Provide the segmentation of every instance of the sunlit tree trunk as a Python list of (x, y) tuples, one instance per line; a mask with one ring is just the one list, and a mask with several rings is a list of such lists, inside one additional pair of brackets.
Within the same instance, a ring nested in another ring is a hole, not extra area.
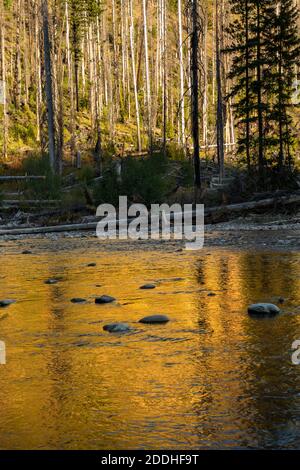
[(70, 132), (71, 138), (70, 136), (71, 152), (72, 160), (74, 163), (76, 152), (76, 139), (75, 132), (76, 120), (75, 115), (74, 92), (74, 85), (72, 69), (73, 70), (71, 51), (70, 46), (70, 28), (69, 9), (68, 0), (65, 3), (65, 8), (66, 30), (66, 53), (67, 63), (68, 81), (68, 85), (70, 105)]
[(136, 116), (137, 136), (137, 147), (140, 152), (142, 147), (141, 143), (140, 120), (140, 114), (138, 97), (137, 84), (136, 70), (135, 59), (135, 52), (134, 29), (133, 6), (133, 0), (129, 0), (130, 2), (130, 43), (131, 53), (132, 71), (133, 87), (134, 91), (135, 109)]
[(15, 77), (14, 95), (15, 99), (15, 106), (19, 109), (21, 102), (21, 85), (22, 81), (21, 72), (21, 0), (17, 0), (16, 7), (16, 40), (15, 45), (16, 43), (15, 64), (15, 69), (14, 73)]
[(42, 0), (43, 33), (44, 39), (44, 50), (45, 72), (45, 86), (47, 102), (48, 130), (48, 136), (49, 142), (48, 141), (50, 165), (54, 173), (55, 171), (55, 138), (54, 115), (53, 95), (52, 76), (52, 71), (51, 52), (50, 48), (49, 27), (49, 23), (48, 0)]
[(168, 120), (167, 111), (167, 81), (168, 77), (167, 66), (167, 28), (166, 24), (167, 20), (167, 9), (166, 0), (163, 0), (162, 16), (163, 34), (163, 152), (166, 157), (167, 135), (167, 118)]
[(4, 7), (4, 1), (2, 0), (1, 3), (1, 15), (0, 19), (1, 23), (0, 27), (1, 45), (1, 55), (2, 73), (2, 77), (3, 109), (3, 146), (2, 153), (4, 159), (7, 159), (8, 135), (8, 127), (7, 104), (6, 81), (6, 59), (5, 52), (6, 54), (5, 41), (5, 30)]
[(207, 12), (205, 12), (204, 24), (203, 39), (203, 49), (202, 53), (203, 59), (203, 87), (202, 120), (203, 145), (205, 148), (205, 152), (207, 152), (208, 140), (208, 76), (207, 53), (207, 37), (208, 29), (207, 22), (208, 24)]
[(199, 51), (199, 44), (200, 28), (199, 23), (198, 0), (191, 0), (191, 21), (192, 25), (191, 38), (191, 92), (192, 123), (193, 151), (195, 182), (196, 195), (195, 199), (197, 199), (197, 194), (201, 187), (200, 162), (199, 124), (199, 61), (198, 57)]
[(146, 97), (147, 115), (148, 135), (149, 143), (148, 141), (150, 153), (152, 151), (152, 113), (151, 90), (150, 78), (149, 67), (149, 62), (148, 39), (148, 32), (147, 13), (147, 9), (146, 0), (142, 0), (143, 14), (144, 41), (145, 63), (145, 77)]
[(245, 56), (246, 62), (245, 66), (246, 72), (246, 83), (245, 81), (246, 95), (246, 157), (248, 172), (249, 174), (251, 170), (250, 153), (250, 91), (249, 89), (250, 85), (249, 56), (249, 0), (245, 0), (245, 33), (246, 31), (245, 39), (246, 45)]
[(216, 71), (217, 93), (217, 121), (216, 125), (217, 129), (217, 144), (218, 156), (219, 172), (220, 182), (222, 182), (224, 175), (224, 122), (223, 99), (222, 87), (221, 68), (220, 31), (220, 20), (219, 9), (220, 5), (218, 0), (216, 0), (215, 4), (216, 12), (216, 42), (215, 40), (216, 48)]
[(185, 102), (184, 97), (184, 82), (183, 59), (183, 49), (182, 26), (182, 9), (181, 0), (178, 0), (178, 21), (179, 51), (179, 64), (180, 86), (180, 93), (179, 97), (180, 101), (180, 117), (181, 119), (180, 140), (183, 147), (185, 146), (185, 115), (184, 106)]
[(39, 0), (35, 0), (35, 6), (34, 4), (35, 12), (35, 19), (34, 23), (35, 27), (35, 73), (36, 95), (36, 122), (37, 132), (36, 134), (37, 142), (41, 142), (41, 116), (42, 94), (42, 90), (41, 69), (40, 38), (40, 22), (39, 9), (40, 5)]
[(264, 162), (263, 123), (262, 97), (262, 77), (261, 54), (262, 50), (261, 41), (261, 37), (262, 33), (261, 29), (260, 4), (260, 0), (256, 0), (256, 21), (257, 19), (256, 29), (257, 33), (256, 38), (256, 57), (257, 89), (257, 102), (258, 124), (258, 161), (259, 171), (262, 182), (264, 182)]

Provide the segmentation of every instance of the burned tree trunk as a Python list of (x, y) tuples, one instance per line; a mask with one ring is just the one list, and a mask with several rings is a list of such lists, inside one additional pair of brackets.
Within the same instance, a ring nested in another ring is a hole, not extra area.
[(198, 6), (198, 0), (191, 0), (191, 21), (192, 25), (191, 38), (191, 94), (192, 120), (193, 153), (195, 180), (195, 187), (196, 193), (201, 190), (201, 181), (200, 158), (199, 126), (199, 54), (199, 40), (200, 30)]
[(49, 33), (49, 22), (48, 1), (46, 0), (42, 0), (42, 5), (43, 27), (44, 45), (45, 76), (45, 84), (47, 103), (48, 128), (49, 148), (49, 154), (50, 164), (53, 171), (55, 171), (55, 139), (54, 116), (53, 94), (52, 77), (52, 72), (51, 55)]
[(224, 122), (223, 99), (222, 87), (221, 70), (221, 59), (220, 36), (220, 25), (219, 4), (218, 0), (216, 0), (215, 4), (216, 10), (216, 42), (215, 40), (216, 48), (216, 71), (217, 93), (217, 121), (216, 125), (217, 129), (217, 146), (218, 156), (219, 172), (220, 182), (222, 182), (224, 177)]

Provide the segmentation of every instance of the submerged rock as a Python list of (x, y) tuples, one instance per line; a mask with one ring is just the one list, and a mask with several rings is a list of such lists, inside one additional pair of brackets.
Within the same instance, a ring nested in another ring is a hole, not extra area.
[(107, 332), (114, 333), (127, 332), (131, 330), (131, 329), (128, 324), (122, 323), (112, 323), (114, 324), (109, 324), (104, 326), (103, 329), (105, 331), (109, 331)]
[(0, 307), (6, 307), (16, 302), (15, 300), (7, 299), (3, 299), (5, 300), (0, 300)]
[(9, 314), (5, 314), (1, 316), (0, 317), (0, 321), (4, 320), (9, 317)]
[(59, 282), (58, 279), (49, 279), (45, 281), (45, 284), (49, 284), (50, 285), (55, 284)]
[(257, 304), (253, 304), (248, 307), (248, 311), (249, 315), (257, 316), (259, 317), (268, 316), (270, 317), (278, 315), (281, 311), (280, 308), (273, 304), (263, 303), (259, 303)]
[(95, 301), (96, 304), (106, 304), (111, 303), (117, 300), (113, 297), (107, 295), (103, 295), (103, 296), (96, 298)]
[(86, 302), (86, 299), (80, 298), (75, 298), (71, 299), (71, 302), (74, 303), (82, 303)]
[(163, 315), (153, 315), (142, 318), (141, 320), (139, 320), (140, 323), (151, 324), (161, 324), (169, 322), (170, 320), (167, 316)]
[(90, 267), (94, 267), (98, 265), (97, 264), (93, 262), (94, 263), (90, 263), (86, 266)]
[(145, 290), (155, 289), (156, 287), (156, 285), (154, 284), (144, 284), (146, 285), (142, 285), (140, 288), (140, 289)]

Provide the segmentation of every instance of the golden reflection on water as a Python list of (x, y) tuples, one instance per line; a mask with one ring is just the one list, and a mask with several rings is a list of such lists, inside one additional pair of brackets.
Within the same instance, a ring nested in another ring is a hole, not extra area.
[[(0, 312), (0, 340), (6, 341), (7, 365), (0, 367), (0, 449), (6, 449), (119, 449), (284, 447), (299, 448), (300, 369), (290, 363), (292, 341), (300, 337), (299, 254), (216, 251), (192, 253), (144, 252), (100, 252), (84, 248), (68, 251), (43, 251), (37, 255), (1, 254), (0, 297), (16, 299), (17, 303)], [(275, 301), (280, 296), (285, 297), (284, 312), (279, 318), (260, 321), (247, 317), (247, 305), (257, 301)], [(134, 332), (124, 335), (111, 335), (103, 331), (103, 324), (122, 320), (135, 328)], [(154, 313), (168, 314), (172, 321), (164, 326), (138, 324), (140, 317)], [(118, 298), (117, 305), (94, 305), (94, 298), (105, 293)], [(157, 289), (149, 291), (138, 290), (141, 283), (158, 281)], [(89, 303), (80, 306), (69, 301), (74, 297), (85, 297)], [(45, 279), (60, 277), (56, 285), (45, 285)], [(95, 268), (86, 265), (93, 261), (98, 262)]]

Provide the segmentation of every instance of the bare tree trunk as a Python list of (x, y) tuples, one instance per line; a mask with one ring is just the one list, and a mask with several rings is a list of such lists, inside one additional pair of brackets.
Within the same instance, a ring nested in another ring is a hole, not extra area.
[(207, 53), (207, 36), (208, 24), (207, 12), (205, 12), (204, 26), (203, 39), (203, 107), (202, 105), (203, 110), (202, 119), (203, 145), (205, 148), (205, 152), (207, 152), (208, 140), (208, 76)]
[(139, 103), (138, 99), (137, 82), (136, 70), (135, 59), (134, 33), (134, 29), (133, 6), (133, 0), (129, 0), (130, 2), (130, 42), (131, 54), (132, 70), (133, 86), (134, 90), (135, 110), (136, 114), (137, 136), (137, 145), (138, 151), (141, 151), (142, 146), (141, 145), (140, 119)]
[(2, 153), (4, 159), (7, 159), (8, 134), (8, 120), (7, 111), (6, 80), (6, 68), (5, 45), (5, 33), (4, 26), (5, 28), (4, 11), (4, 1), (2, 0), (1, 3), (1, 17), (0, 19), (1, 23), (0, 27), (1, 45), (1, 52), (2, 74), (2, 82), (3, 89), (2, 87), (3, 97), (3, 146)]
[(96, 96), (95, 101), (96, 137), (97, 137), (95, 149), (95, 159), (99, 177), (102, 173), (102, 144), (101, 121), (101, 87), (100, 83), (101, 77), (101, 60), (99, 44), (100, 37), (99, 32), (99, 19), (97, 16), (96, 21), (96, 33), (95, 35), (98, 40), (93, 42), (94, 52), (94, 69), (95, 91)]
[(35, 33), (35, 57), (36, 91), (36, 115), (37, 135), (36, 133), (37, 142), (41, 142), (41, 116), (42, 94), (42, 90), (41, 67), (40, 44), (40, 40), (39, 7), (39, 0), (35, 0)]
[(164, 156), (166, 156), (167, 146), (167, 42), (166, 37), (167, 39), (166, 24), (166, 0), (163, 0), (162, 9), (163, 7), (162, 16), (163, 40), (163, 150)]
[(54, 107), (55, 154), (55, 173), (60, 174), (62, 173), (62, 169), (64, 148), (64, 112), (63, 91), (64, 71), (61, 46), (63, 33), (62, 32), (60, 10), (60, 3), (55, 1), (53, 5), (51, 17), (49, 18), (50, 22), (51, 39), (50, 42), (52, 45), (51, 51), (52, 65), (52, 80)]
[(218, 154), (219, 172), (220, 182), (222, 182), (224, 175), (224, 123), (223, 100), (222, 86), (221, 71), (221, 62), (220, 39), (220, 23), (219, 8), (219, 4), (218, 0), (216, 0), (215, 4), (216, 10), (216, 70), (217, 92), (217, 144)]
[(95, 97), (95, 89), (94, 62), (95, 60), (94, 55), (93, 40), (94, 42), (92, 24), (89, 24), (87, 31), (87, 36), (88, 68), (89, 86), (90, 106), (91, 122), (92, 134), (95, 127), (95, 106), (96, 102)]
[(22, 8), (20, 12), (21, 16), (22, 27), (23, 45), (24, 43), (23, 50), (23, 56), (24, 78), (24, 104), (28, 105), (29, 97), (29, 76), (28, 69), (30, 66), (30, 57), (29, 59), (30, 48), (28, 44), (28, 37), (26, 29), (26, 1), (22, 1)]
[(21, 0), (18, 0), (16, 14), (17, 18), (16, 33), (16, 44), (15, 67), (15, 87), (14, 91), (15, 99), (15, 104), (17, 108), (21, 106), (21, 36), (20, 32), (21, 28)]
[(70, 96), (69, 95), (70, 103), (70, 132), (71, 136), (70, 140), (71, 146), (71, 154), (72, 162), (76, 161), (75, 160), (76, 152), (76, 138), (75, 134), (76, 122), (75, 114), (74, 95), (74, 85), (72, 69), (72, 59), (70, 45), (70, 28), (69, 13), (69, 9), (68, 0), (65, 3), (66, 32), (66, 52), (68, 75), (68, 88)]
[(249, 0), (245, 0), (245, 19), (246, 25), (245, 23), (246, 35), (246, 52), (245, 50), (246, 58), (246, 84), (245, 82), (246, 90), (246, 158), (248, 171), (249, 174), (251, 170), (250, 151), (250, 95), (249, 86), (250, 82), (249, 75)]
[(121, 67), (122, 73), (121, 72), (122, 79), (122, 83), (120, 89), (121, 98), (123, 105), (124, 110), (126, 109), (126, 105), (128, 100), (126, 84), (127, 84), (126, 75), (127, 75), (126, 62), (126, 36), (125, 32), (126, 16), (126, 12), (124, 2), (124, 0), (119, 0), (121, 1), (120, 6), (120, 10), (121, 32), (121, 59), (122, 69)]
[(258, 138), (258, 160), (259, 172), (262, 183), (264, 184), (264, 162), (263, 123), (262, 97), (262, 85), (261, 81), (262, 77), (261, 54), (261, 30), (260, 5), (260, 1), (256, 0), (256, 8), (257, 24), (256, 28), (257, 32), (257, 36), (256, 40), (257, 44), (257, 58), (257, 65), (256, 69), (257, 75), (257, 102), (258, 124), (258, 129), (259, 133)]
[(54, 115), (53, 96), (52, 75), (51, 52), (50, 46), (49, 31), (49, 19), (48, 4), (48, 0), (42, 0), (43, 31), (44, 41), (44, 49), (45, 71), (46, 81), (45, 85), (47, 102), (48, 129), (49, 147), (49, 154), (50, 164), (53, 172), (55, 172), (55, 138)]
[(197, 200), (197, 192), (201, 190), (200, 159), (199, 129), (199, 60), (198, 56), (199, 52), (199, 37), (200, 27), (199, 23), (198, 0), (191, 0), (191, 20), (192, 24), (191, 39), (191, 91), (192, 123), (192, 128), (193, 144), (194, 148), (193, 152), (194, 168), (195, 180), (196, 198)]
[(150, 154), (152, 151), (152, 113), (151, 90), (150, 78), (149, 67), (149, 63), (148, 40), (148, 34), (147, 13), (147, 9), (146, 0), (142, 0), (143, 14), (144, 41), (145, 59), (145, 66), (146, 94), (147, 116), (148, 132), (149, 146)]

